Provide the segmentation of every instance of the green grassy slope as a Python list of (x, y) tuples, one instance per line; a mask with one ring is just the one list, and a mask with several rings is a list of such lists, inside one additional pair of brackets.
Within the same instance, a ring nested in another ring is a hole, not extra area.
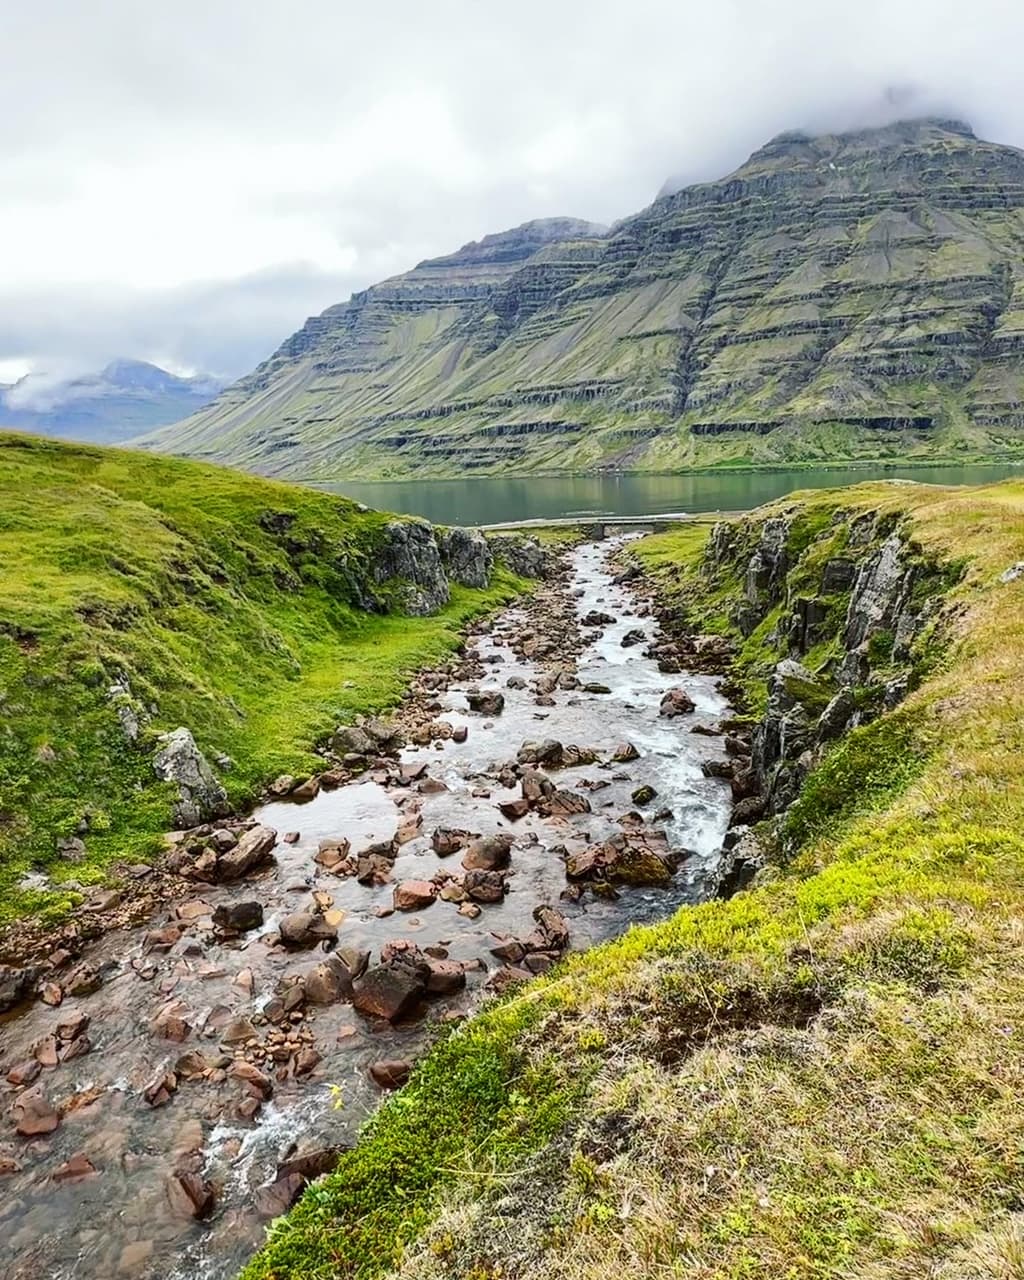
[[(222, 779), (234, 804), (245, 804), (263, 783), (281, 772), (304, 773), (314, 767), (313, 744), (341, 719), (394, 702), (410, 670), (451, 650), (466, 619), (515, 593), (514, 580), (500, 574), (487, 592), (454, 587), (451, 604), (439, 615), (425, 619), (366, 612), (357, 604), (386, 516), (330, 496), (201, 465), (0, 433), (0, 920), (27, 911), (60, 911), (66, 895), (17, 891), (14, 887), (27, 870), (47, 870), (57, 879), (95, 880), (115, 858), (138, 859), (153, 851), (170, 822), (170, 797), (152, 776), (151, 755), (154, 734), (186, 724), (210, 758), (226, 753), (233, 763)], [(147, 722), (136, 745), (121, 733), (111, 687), (127, 686), (129, 703)], [(89, 860), (73, 867), (56, 858), (57, 841), (84, 827)]]
[[(277, 1226), (244, 1280), (333, 1280), (385, 1276), (413, 1280), (620, 1280), (621, 1276), (701, 1280), (911, 1280), (1012, 1280), (1024, 1270), (1024, 932), (1024, 778), (1019, 765), (1024, 736), (1024, 579), (1001, 581), (1007, 566), (1024, 559), (1024, 485), (1009, 484), (971, 491), (877, 486), (804, 497), (811, 556), (836, 507), (906, 514), (920, 551), (938, 565), (957, 563), (947, 650), (903, 707), (836, 743), (804, 792), (815, 819), (797, 832), (795, 857), (753, 890), (693, 909), (578, 957), (456, 1030), (417, 1069), (410, 1084), (370, 1120), (362, 1143)], [(683, 601), (700, 600), (703, 530), (689, 528), (645, 541), (640, 553)], [(865, 769), (880, 758), (903, 764), (888, 787), (864, 787)]]

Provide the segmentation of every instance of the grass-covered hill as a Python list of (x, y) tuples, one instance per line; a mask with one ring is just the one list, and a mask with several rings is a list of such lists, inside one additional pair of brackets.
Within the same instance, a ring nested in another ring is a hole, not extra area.
[[(336, 497), (198, 464), (0, 433), (0, 918), (64, 908), (68, 897), (58, 892), (17, 889), (30, 870), (88, 883), (116, 859), (139, 860), (159, 846), (160, 833), (172, 825), (170, 788), (153, 775), (153, 743), (158, 733), (186, 725), (208, 758), (228, 757), (219, 773), (232, 803), (242, 804), (279, 772), (302, 774), (317, 764), (311, 748), (339, 720), (389, 704), (401, 693), (407, 672), (452, 648), (465, 619), (512, 593), (509, 576), (499, 573), (487, 591), (452, 586), (450, 604), (430, 618), (367, 610), (367, 604), (386, 609), (397, 585), (375, 581), (374, 562), (390, 518)], [(85, 840), (86, 861), (68, 862), (57, 849), (70, 836)]]
[(787, 465), (808, 461), (1020, 457), (1024, 372), (1024, 152), (979, 139), (961, 122), (928, 119), (835, 135), (782, 134), (719, 180), (669, 191), (607, 231), (565, 218), (528, 224), (419, 265), (313, 317), (263, 364), (190, 418), (147, 438), (158, 449), (295, 479), (387, 478), (635, 469), (653, 471), (722, 465)]
[[(751, 888), (574, 958), (451, 1033), (416, 1070), (410, 1084), (370, 1120), (361, 1143), (280, 1222), (245, 1280), (567, 1280), (826, 1280), (1015, 1280), (1024, 1273), (1024, 908), (1024, 573), (1024, 485), (1007, 484), (968, 491), (880, 484), (789, 501), (788, 572), (795, 596), (838, 548), (853, 547), (858, 515), (871, 511), (870, 525), (897, 530), (928, 571), (940, 603), (913, 654), (912, 690), (903, 702), (833, 741), (811, 772), (781, 850)], [(648, 539), (638, 553), (691, 620), (729, 631), (750, 595), (741, 573), (711, 571), (706, 531), (692, 527)], [(787, 648), (778, 626), (739, 635), (738, 676), (751, 693)], [(875, 643), (872, 659), (884, 676), (897, 642), (893, 635)], [(803, 659), (830, 671), (829, 636)], [(743, 537), (780, 508), (746, 521)]]

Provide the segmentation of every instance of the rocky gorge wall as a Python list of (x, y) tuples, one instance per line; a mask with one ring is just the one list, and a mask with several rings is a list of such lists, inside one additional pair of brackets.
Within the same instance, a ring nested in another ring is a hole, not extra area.
[(902, 780), (901, 758), (914, 731), (913, 715), (899, 708), (941, 656), (944, 628), (952, 620), (943, 597), (958, 580), (963, 567), (951, 559), (941, 563), (921, 550), (908, 523), (892, 513), (846, 508), (841, 505), (792, 506), (713, 526), (703, 551), (684, 580), (656, 585), (661, 623), (673, 639), (661, 649), (662, 662), (708, 668), (727, 673), (726, 685), (741, 712), (725, 741), (727, 761), (707, 766), (731, 782), (735, 803), (722, 879), (726, 893), (748, 882), (769, 858), (787, 857), (815, 831), (869, 796), (873, 788)]

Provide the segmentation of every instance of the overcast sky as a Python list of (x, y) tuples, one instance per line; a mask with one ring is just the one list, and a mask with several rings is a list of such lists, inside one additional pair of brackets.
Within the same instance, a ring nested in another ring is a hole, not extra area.
[(887, 91), (900, 90), (904, 115), (938, 111), (967, 117), (981, 135), (1024, 146), (1024, 5), (1018, 0), (606, 0), (525, 0), (499, 5), (482, 0), (286, 0), (0, 0), (0, 383), (27, 370), (93, 369), (116, 355), (149, 359), (170, 367), (236, 376), (252, 367), (309, 316), (364, 286), (480, 236), (538, 216), (571, 215), (608, 223), (649, 203), (670, 173), (695, 181), (725, 173), (768, 137), (786, 128), (842, 128), (884, 115)]

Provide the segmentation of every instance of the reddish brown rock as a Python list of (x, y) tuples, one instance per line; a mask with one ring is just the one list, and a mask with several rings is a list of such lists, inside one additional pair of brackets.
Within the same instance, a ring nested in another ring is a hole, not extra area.
[(659, 715), (665, 717), (672, 718), (682, 715), (692, 713), (695, 709), (696, 704), (686, 691), (677, 687), (668, 690), (662, 698), (659, 708)]
[(229, 880), (238, 878), (263, 863), (268, 859), (277, 839), (277, 831), (265, 826), (257, 825), (242, 834), (237, 843), (233, 848), (219, 855), (216, 866), (217, 880)]
[(208, 1218), (215, 1208), (215, 1191), (213, 1185), (195, 1173), (187, 1171), (175, 1171), (168, 1180), (167, 1194), (172, 1208), (179, 1215), (200, 1220)]
[(22, 1137), (34, 1137), (48, 1135), (57, 1129), (61, 1121), (60, 1113), (40, 1093), (20, 1097), (13, 1108), (16, 1121), (16, 1132)]
[(77, 1153), (52, 1173), (52, 1180), (59, 1183), (77, 1181), (96, 1174), (97, 1170), (93, 1164), (84, 1153)]
[(510, 864), (510, 857), (513, 840), (511, 836), (506, 834), (495, 834), (475, 840), (467, 847), (462, 860), (462, 866), (468, 870), (499, 871), (507, 869)]
[(548, 816), (561, 817), (591, 812), (591, 807), (588, 799), (579, 793), (565, 789), (557, 789), (538, 804), (538, 810)]
[(459, 829), (437, 827), (433, 833), (431, 843), (434, 852), (443, 857), (450, 855), (467, 846), (474, 837), (472, 833)]
[(352, 1004), (360, 1013), (390, 1021), (394, 1021), (412, 1012), (426, 992), (427, 977), (424, 966), (394, 963), (371, 967), (353, 985)]
[(24, 1087), (34, 1082), (40, 1074), (42, 1069), (40, 1062), (36, 1059), (32, 1058), (17, 1064), (8, 1071), (6, 1077), (8, 1082), (18, 1087)]
[(427, 981), (427, 993), (434, 995), (449, 995), (465, 987), (466, 980), (463, 965), (459, 962), (447, 959), (429, 961), (429, 975)]
[(273, 1084), (270, 1077), (253, 1064), (243, 1059), (237, 1059), (228, 1070), (228, 1074), (231, 1078), (240, 1080), (251, 1094), (263, 1101), (269, 1100), (273, 1095)]
[(369, 1070), (372, 1079), (381, 1089), (394, 1090), (401, 1088), (407, 1081), (411, 1073), (413, 1065), (409, 1060), (388, 1059), (372, 1064)]
[(420, 880), (409, 880), (401, 883), (394, 888), (393, 897), (394, 905), (396, 910), (406, 912), (424, 909), (434, 903), (437, 891), (434, 884), (428, 881)]
[(300, 1050), (295, 1059), (294, 1068), (294, 1073), (298, 1078), (311, 1074), (319, 1064), (321, 1060), (321, 1056), (318, 1050), (311, 1046), (306, 1046)]
[(506, 881), (499, 871), (469, 870), (464, 879), (464, 888), (468, 896), (473, 902), (489, 904), (497, 903), (503, 900), (506, 889)]

